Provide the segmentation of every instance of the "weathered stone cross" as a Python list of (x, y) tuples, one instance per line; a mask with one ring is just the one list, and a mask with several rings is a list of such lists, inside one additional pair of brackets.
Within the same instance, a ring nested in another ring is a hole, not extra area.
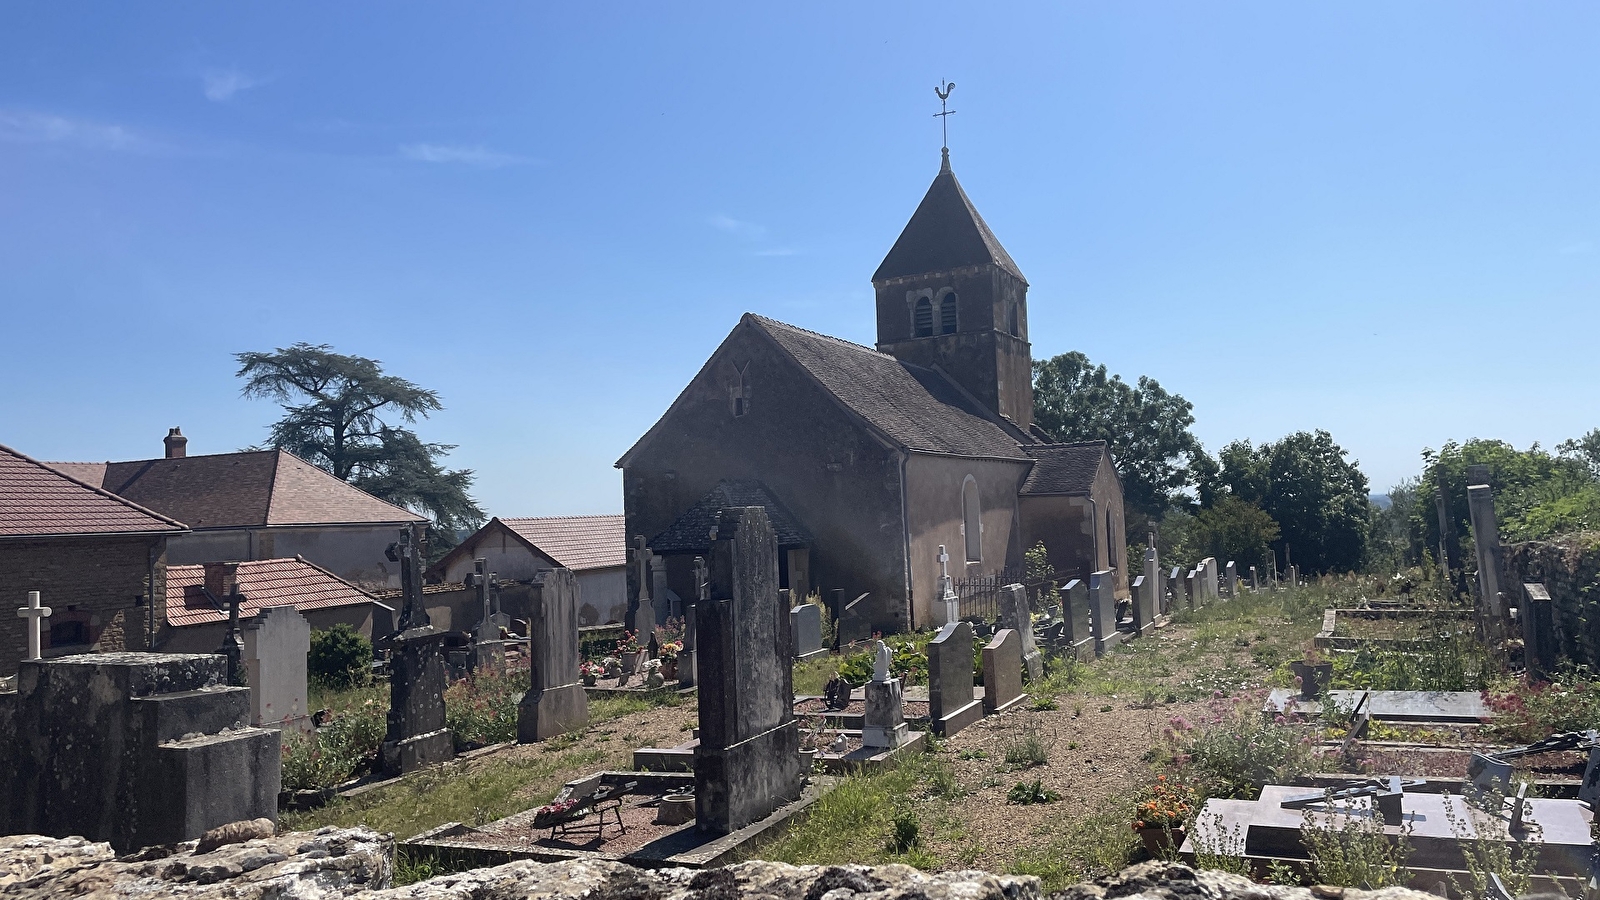
[(28, 596), (28, 605), (17, 610), (17, 616), (31, 620), (28, 623), (28, 660), (38, 660), (42, 658), (42, 619), (52, 616), (52, 609), (41, 605), (41, 596), (39, 591), (29, 591)]
[(641, 605), (651, 599), (650, 570), (653, 553), (646, 545), (645, 538), (641, 535), (634, 538), (634, 562), (637, 567), (638, 598)]
[(949, 556), (944, 545), (939, 545), (938, 561), (941, 569), (940, 582), (940, 598), (946, 607), (946, 623), (957, 621), (960, 617), (959, 608), (959, 598), (954, 591), (952, 581), (948, 574), (948, 566)]

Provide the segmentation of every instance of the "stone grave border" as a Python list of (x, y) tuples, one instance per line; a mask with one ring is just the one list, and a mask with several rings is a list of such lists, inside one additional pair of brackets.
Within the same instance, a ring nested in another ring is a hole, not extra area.
[(1475, 612), (1465, 609), (1373, 608), (1331, 608), (1325, 610), (1322, 627), (1313, 642), (1315, 647), (1322, 650), (1354, 650), (1363, 647), (1381, 647), (1404, 649), (1420, 646), (1420, 642), (1406, 639), (1380, 638), (1365, 638), (1336, 634), (1340, 617), (1370, 621), (1393, 620), (1411, 620), (1420, 622), (1431, 619), (1447, 622), (1460, 622), (1471, 623)]

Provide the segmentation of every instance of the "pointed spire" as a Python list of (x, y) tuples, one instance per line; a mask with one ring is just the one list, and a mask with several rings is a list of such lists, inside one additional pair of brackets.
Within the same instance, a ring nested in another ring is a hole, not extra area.
[(1025, 278), (975, 209), (954, 175), (947, 147), (943, 152), (941, 169), (903, 231), (873, 276), (873, 281), (945, 271), (974, 265), (993, 264), (1026, 282)]

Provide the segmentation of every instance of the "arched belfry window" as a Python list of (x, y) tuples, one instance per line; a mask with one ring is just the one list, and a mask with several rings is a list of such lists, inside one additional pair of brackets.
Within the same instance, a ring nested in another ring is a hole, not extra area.
[(967, 562), (980, 562), (982, 558), (981, 525), (981, 512), (978, 486), (975, 479), (969, 475), (965, 480), (962, 490), (963, 529), (965, 541), (966, 557)]
[(940, 301), (940, 334), (952, 334), (956, 332), (958, 323), (957, 316), (957, 295), (953, 292), (944, 294)]
[(914, 328), (914, 335), (918, 337), (929, 336), (933, 334), (933, 319), (932, 300), (927, 297), (921, 297), (915, 303), (913, 320)]

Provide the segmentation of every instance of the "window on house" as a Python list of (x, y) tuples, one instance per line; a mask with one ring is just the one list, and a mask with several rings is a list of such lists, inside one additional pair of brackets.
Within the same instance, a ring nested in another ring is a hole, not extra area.
[(967, 476), (962, 489), (963, 527), (965, 540), (966, 558), (967, 562), (980, 562), (982, 553), (980, 504), (978, 486), (973, 476)]
[(957, 295), (952, 291), (942, 297), (940, 307), (940, 334), (951, 334), (957, 332)]
[(932, 302), (927, 296), (917, 299), (914, 309), (914, 335), (918, 337), (933, 335), (933, 319)]
[(743, 417), (747, 412), (749, 407), (750, 389), (747, 365), (737, 368), (737, 378), (730, 387), (730, 399), (732, 415), (736, 417)]
[(89, 644), (88, 623), (81, 621), (65, 621), (52, 624), (50, 628), (50, 647), (58, 647)]

